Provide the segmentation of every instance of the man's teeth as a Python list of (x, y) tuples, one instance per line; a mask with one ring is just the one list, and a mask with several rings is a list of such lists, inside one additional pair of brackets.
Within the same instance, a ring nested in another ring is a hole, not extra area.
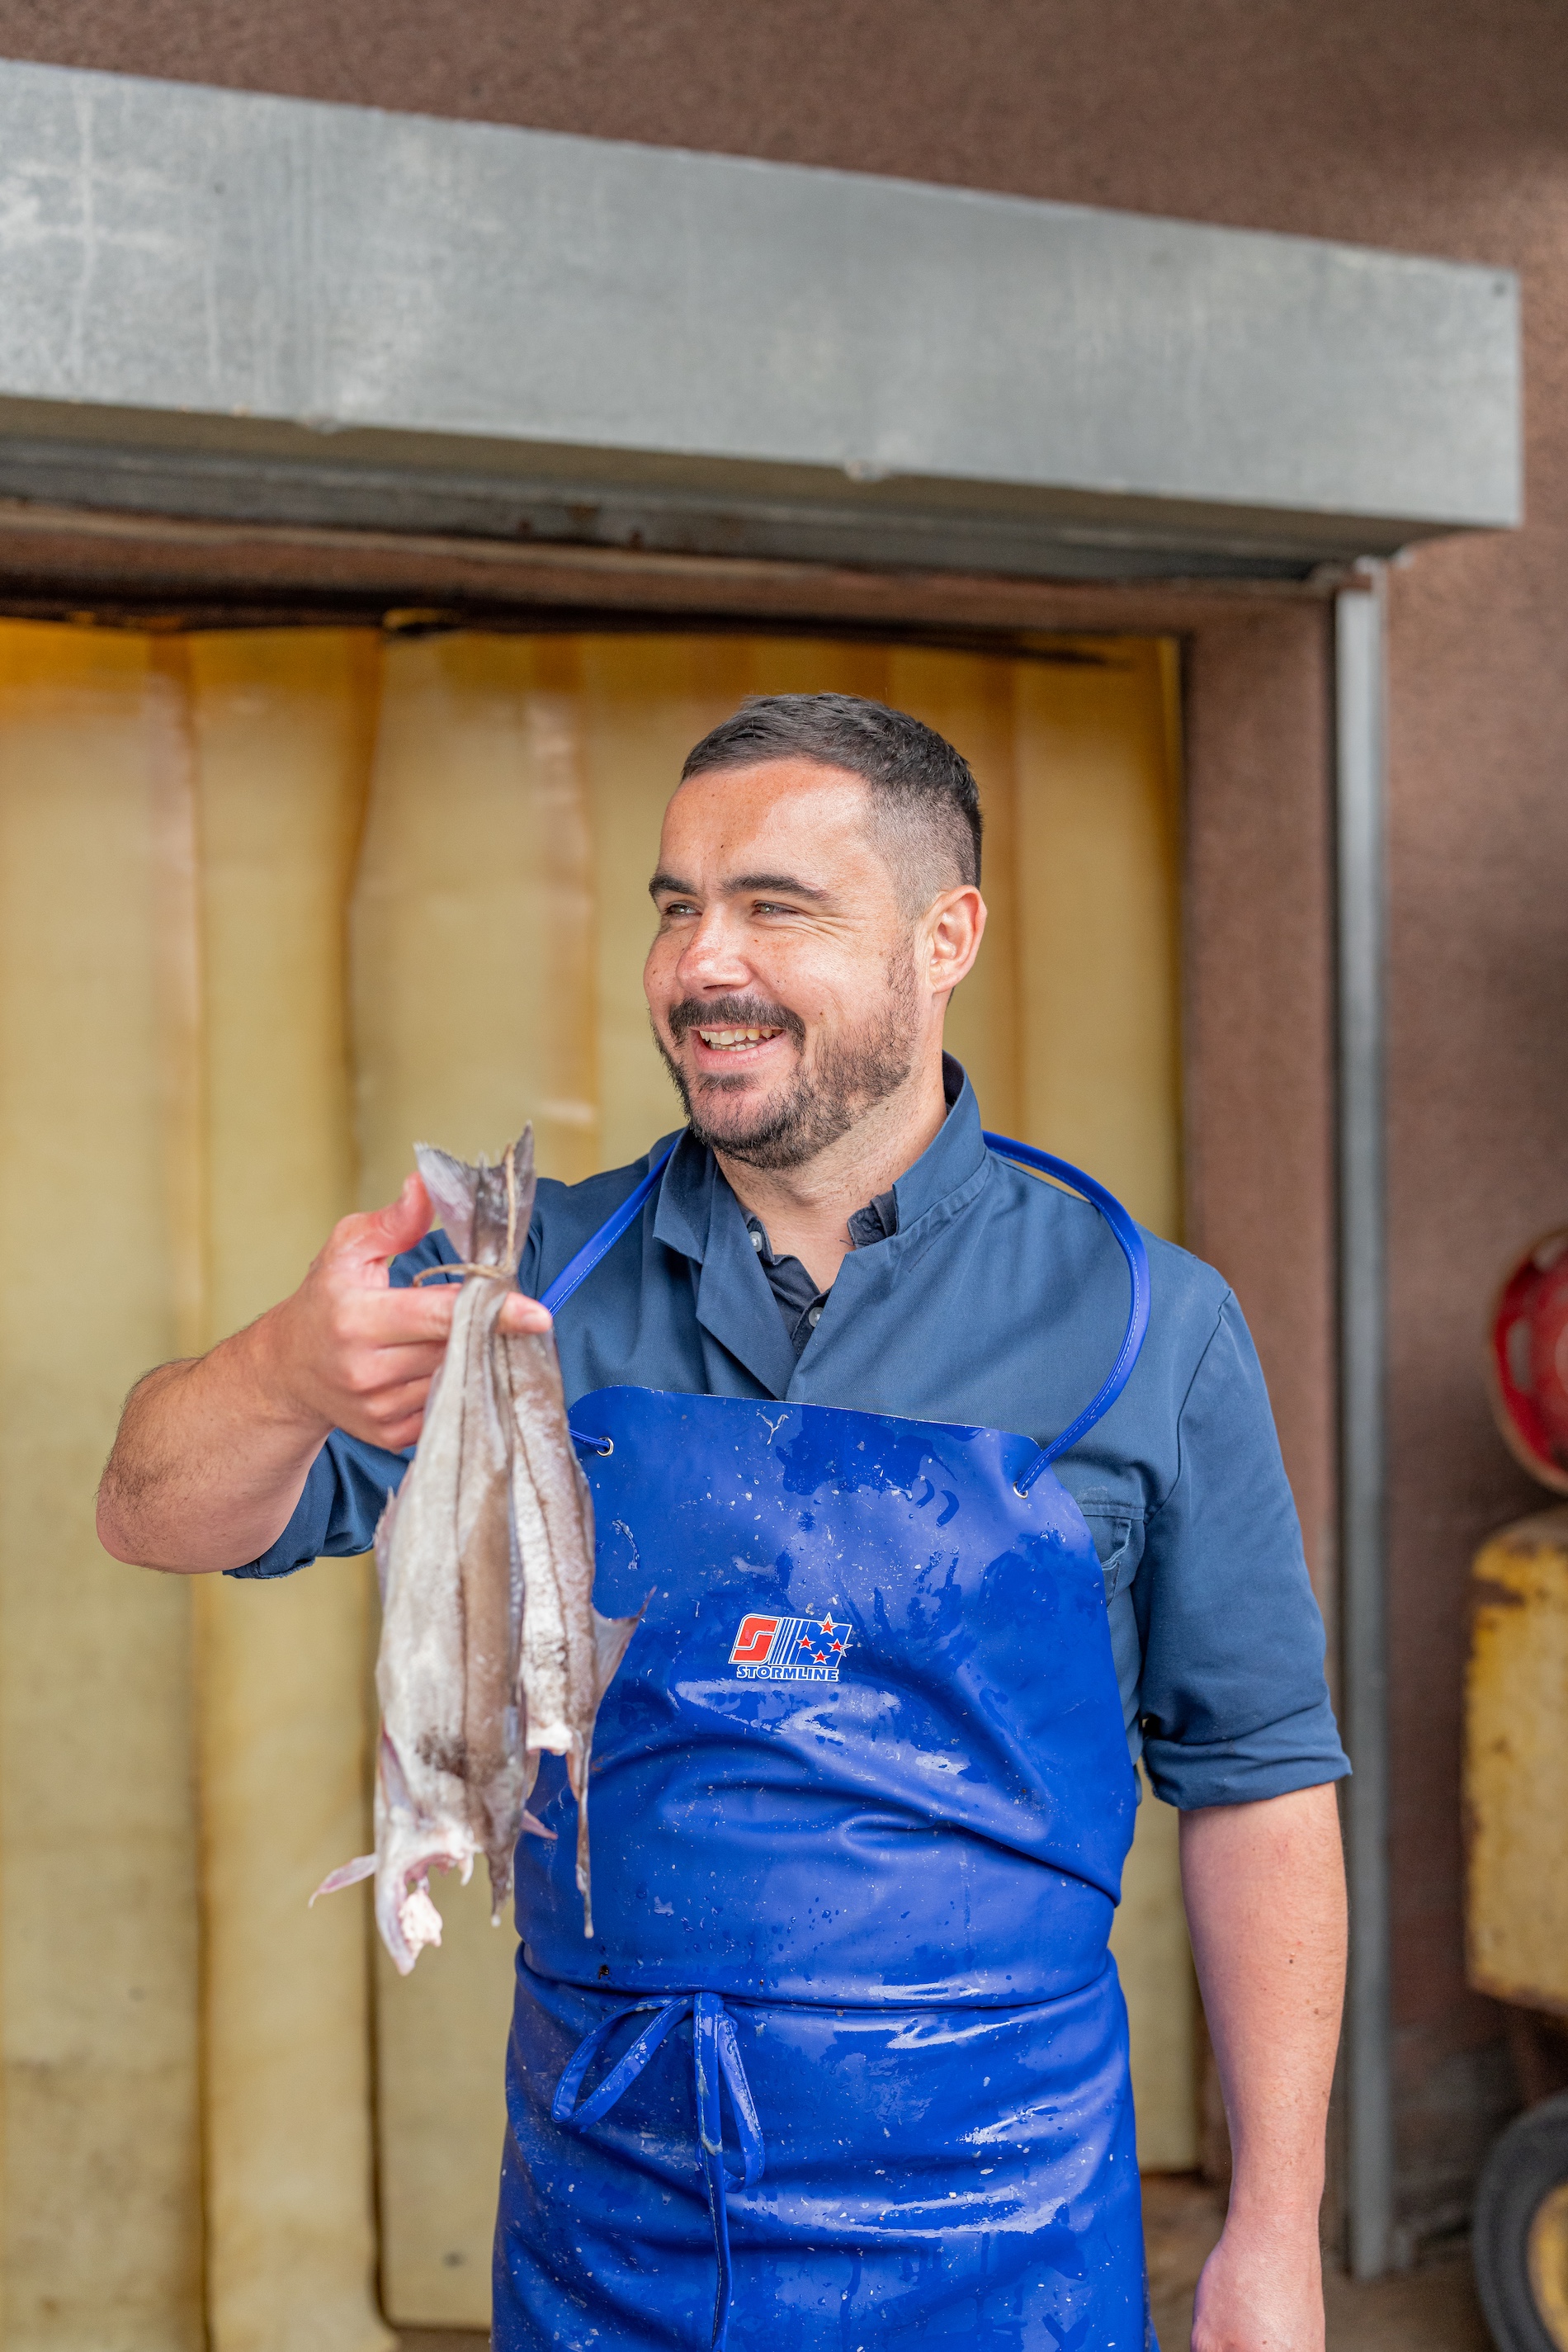
[(780, 1027), (723, 1029), (700, 1029), (699, 1034), (705, 1045), (711, 1048), (734, 1049), (770, 1039), (781, 1034)]

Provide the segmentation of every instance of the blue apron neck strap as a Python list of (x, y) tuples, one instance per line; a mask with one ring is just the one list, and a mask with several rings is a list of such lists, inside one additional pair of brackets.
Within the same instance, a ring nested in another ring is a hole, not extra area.
[(600, 1228), (567, 1264), (543, 1294), (541, 1302), (553, 1315), (589, 1276), (637, 1219), (675, 1149), (673, 1141), (650, 1165), (645, 1176)]
[(1142, 1348), (1150, 1318), (1150, 1284), (1147, 1254), (1142, 1238), (1132, 1218), (1110, 1192), (1088, 1175), (1058, 1157), (987, 1131), (983, 1139), (992, 1150), (1063, 1183), (1088, 1200), (1105, 1218), (1127, 1261), (1131, 1286), (1129, 1317), (1121, 1346), (1108, 1379), (1083, 1411), (1037, 1457), (1017, 1483), (1019, 1491), (1026, 1492), (1052, 1462), (1068, 1452), (1107, 1412), (1126, 1385)]
[[(1017, 1484), (1026, 1493), (1049, 1464), (1068, 1451), (1104, 1415), (1125, 1386), (1140, 1352), (1149, 1320), (1150, 1292), (1147, 1254), (1136, 1224), (1114, 1196), (1089, 1176), (1062, 1160), (1016, 1140), (986, 1131), (984, 1140), (992, 1150), (1065, 1184), (1089, 1201), (1106, 1219), (1127, 1261), (1131, 1282), (1130, 1312), (1121, 1347), (1108, 1379), (1082, 1412), (1045, 1449)], [(541, 1301), (552, 1314), (557, 1312), (635, 1222), (659, 1179), (675, 1147), (674, 1142), (652, 1162), (643, 1179), (549, 1286)]]

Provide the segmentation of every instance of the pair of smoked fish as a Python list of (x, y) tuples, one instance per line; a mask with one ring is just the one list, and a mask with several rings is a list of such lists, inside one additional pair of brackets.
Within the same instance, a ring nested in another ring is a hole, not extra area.
[(415, 1147), (419, 1172), (458, 1256), (462, 1280), (444, 1361), (431, 1386), (416, 1456), (398, 1493), (390, 1496), (374, 1539), (384, 1614), (376, 1675), (382, 1718), (374, 1802), (375, 1852), (331, 1874), (320, 1894), (374, 1874), (377, 1927), (396, 1968), (407, 1975), (424, 1945), (441, 1941), (441, 1917), (427, 1891), (430, 1869), (458, 1869), (466, 1884), (478, 1853), (487, 1857), (496, 1921), (511, 1890), (513, 1848), (521, 1831), (553, 1836), (527, 1810), (543, 1751), (563, 1756), (578, 1810), (576, 1877), (591, 1937), (588, 1775), (596, 1710), (639, 1619), (605, 1620), (593, 1606), (595, 1540), (591, 1496), (573, 1450), (553, 1334), (500, 1334), (496, 1325), (514, 1282), (535, 1192), (531, 1127), (495, 1166), (469, 1166), (426, 1145)]

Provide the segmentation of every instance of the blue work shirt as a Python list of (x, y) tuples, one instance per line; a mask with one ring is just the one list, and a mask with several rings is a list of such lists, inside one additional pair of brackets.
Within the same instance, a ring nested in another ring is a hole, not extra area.
[[(1127, 1318), (1126, 1263), (1099, 1212), (986, 1150), (973, 1090), (950, 1062), (950, 1111), (935, 1140), (895, 1185), (896, 1232), (848, 1254), (798, 1357), (739, 1203), (710, 1151), (684, 1132), (635, 1225), (563, 1307), (555, 1328), (568, 1404), (613, 1385), (791, 1401), (1021, 1432), (1044, 1445), (1074, 1418), (1110, 1370)], [(1183, 1809), (1261, 1799), (1334, 1780), (1348, 1772), (1323, 1678), (1324, 1639), (1259, 1364), (1236, 1300), (1217, 1273), (1180, 1249), (1147, 1234), (1152, 1295), (1148, 1337), (1118, 1402), (1054, 1470), (1084, 1513), (1101, 1560), (1129, 1742), (1160, 1796)], [(318, 1558), (362, 1553), (407, 1460), (337, 1432), (327, 1442), (279, 1541), (237, 1576), (283, 1576)], [(649, 1159), (572, 1186), (542, 1179), (519, 1274), (522, 1288), (538, 1296), (647, 1173)], [(456, 1255), (438, 1231), (393, 1263), (394, 1284)]]

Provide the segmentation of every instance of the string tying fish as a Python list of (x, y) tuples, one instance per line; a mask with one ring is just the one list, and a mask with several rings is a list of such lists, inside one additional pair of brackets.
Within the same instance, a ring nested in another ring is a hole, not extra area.
[(421, 1286), (429, 1282), (454, 1276), (484, 1277), (510, 1285), (516, 1277), (508, 1268), (467, 1261), (447, 1262), (424, 1269), (414, 1276), (412, 1286)]

